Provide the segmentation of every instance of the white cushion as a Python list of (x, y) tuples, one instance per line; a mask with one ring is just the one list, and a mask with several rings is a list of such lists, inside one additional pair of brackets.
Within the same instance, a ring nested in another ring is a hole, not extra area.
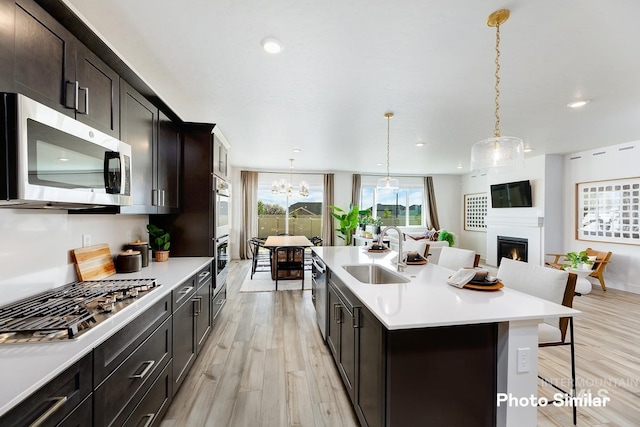
[(457, 270), (461, 268), (468, 267), (473, 268), (475, 257), (475, 251), (445, 246), (441, 248), (440, 256), (438, 261), (438, 265), (452, 270)]
[(538, 342), (543, 344), (546, 343), (554, 343), (561, 342), (561, 333), (560, 329), (549, 324), (545, 322), (538, 324), (539, 341)]
[(424, 256), (424, 254), (426, 247), (429, 242), (424, 239), (418, 240), (414, 240), (408, 237), (403, 243), (402, 248), (403, 246), (403, 254), (406, 256), (407, 253), (412, 251), (417, 252), (420, 256)]
[[(497, 276), (506, 287), (562, 305), (568, 277), (568, 272), (562, 270), (544, 267), (510, 259), (504, 257), (501, 261)], [(557, 328), (559, 324), (559, 318), (551, 318), (544, 321), (553, 327)]]

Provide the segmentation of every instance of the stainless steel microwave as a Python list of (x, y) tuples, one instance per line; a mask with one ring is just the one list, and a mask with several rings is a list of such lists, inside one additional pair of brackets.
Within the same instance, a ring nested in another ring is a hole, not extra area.
[(131, 184), (131, 146), (20, 94), (0, 93), (0, 165), (4, 170), (0, 172), (0, 207), (44, 207), (70, 209), (104, 206), (132, 205)]

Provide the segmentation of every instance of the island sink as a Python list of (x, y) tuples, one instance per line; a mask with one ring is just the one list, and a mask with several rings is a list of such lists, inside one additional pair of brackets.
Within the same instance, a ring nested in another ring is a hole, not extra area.
[(346, 265), (342, 266), (347, 272), (361, 283), (372, 284), (397, 284), (410, 282), (410, 280), (386, 268), (376, 264), (358, 264), (356, 265)]

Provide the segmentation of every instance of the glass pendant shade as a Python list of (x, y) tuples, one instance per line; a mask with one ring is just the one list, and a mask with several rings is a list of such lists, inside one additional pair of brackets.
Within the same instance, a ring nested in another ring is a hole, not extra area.
[(388, 176), (387, 177), (381, 178), (377, 180), (377, 189), (399, 190), (399, 180)]
[(470, 167), (472, 171), (483, 171), (493, 168), (502, 168), (506, 167), (520, 169), (524, 168), (524, 147), (523, 140), (517, 137), (501, 136), (499, 137), (492, 137), (478, 142), (473, 145), (471, 153), (471, 162)]

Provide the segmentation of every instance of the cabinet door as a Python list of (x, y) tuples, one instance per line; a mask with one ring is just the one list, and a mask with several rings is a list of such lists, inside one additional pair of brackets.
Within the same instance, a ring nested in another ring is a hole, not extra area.
[(222, 178), (228, 178), (228, 154), (227, 149), (218, 137), (213, 133), (214, 154), (213, 165), (214, 173), (218, 176)]
[(77, 47), (77, 79), (79, 88), (78, 107), (76, 119), (103, 132), (120, 139), (119, 126), (119, 78), (118, 74), (101, 61), (95, 54), (85, 47)]
[(156, 139), (158, 110), (146, 99), (121, 78), (120, 83), (120, 112), (121, 140), (131, 145), (132, 149), (132, 184), (133, 206), (122, 207), (122, 213), (156, 213), (157, 209), (153, 205), (153, 158), (154, 154), (153, 149)]
[(155, 190), (158, 213), (170, 213), (177, 212), (179, 208), (179, 191), (180, 185), (179, 178), (180, 174), (181, 152), (181, 134), (177, 126), (165, 115), (159, 111), (157, 152), (155, 169), (156, 171), (156, 186)]
[(196, 356), (196, 344), (194, 326), (194, 315), (195, 303), (192, 297), (173, 312), (173, 394), (175, 394), (183, 381)]
[(76, 39), (61, 25), (31, 0), (18, 0), (15, 5), (15, 67), (14, 72), (16, 91), (21, 93), (65, 114), (75, 118), (74, 101), (74, 92), (76, 63), (75, 50)]
[(344, 381), (352, 401), (354, 401), (355, 393), (355, 362), (356, 338), (353, 314), (343, 305), (341, 306), (342, 316), (343, 320), (341, 324), (340, 355), (340, 360), (339, 369), (343, 376)]
[(198, 355), (209, 334), (211, 325), (210, 318), (210, 301), (211, 281), (208, 281), (198, 289), (195, 299), (196, 299), (195, 304), (195, 325), (197, 349)]
[(356, 401), (355, 406), (361, 424), (371, 427), (378, 427), (384, 424), (384, 339), (383, 327), (377, 319), (365, 308), (355, 307), (354, 312), (358, 328), (357, 349), (356, 353), (357, 361)]
[(333, 356), (335, 363), (338, 364), (339, 360), (340, 332), (341, 313), (340, 309), (341, 305), (336, 293), (331, 286), (329, 286), (328, 295), (328, 306), (330, 319), (328, 323), (327, 338), (327, 344)]

